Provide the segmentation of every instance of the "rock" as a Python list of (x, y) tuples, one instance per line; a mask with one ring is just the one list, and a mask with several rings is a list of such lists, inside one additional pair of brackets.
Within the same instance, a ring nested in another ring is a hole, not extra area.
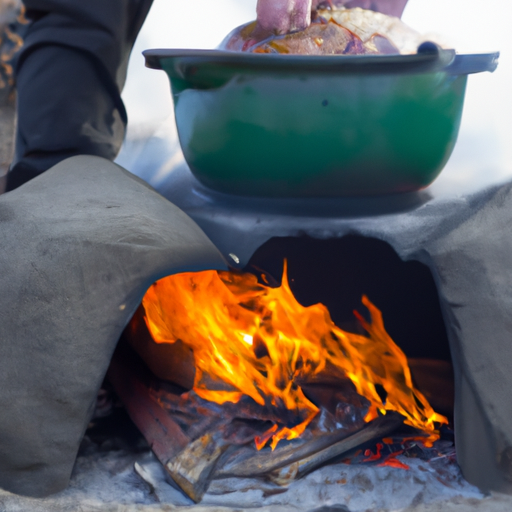
[(457, 458), (467, 480), (483, 489), (512, 493), (512, 411), (509, 392), (512, 384), (512, 271), (512, 186), (508, 184), (468, 199), (465, 209), (453, 213), (445, 231), (440, 224), (438, 235), (427, 242), (428, 263), (437, 282), (455, 368), (455, 419)]
[(157, 279), (175, 272), (225, 268), (224, 259), (199, 227), (186, 215), (143, 182), (115, 164), (98, 157), (81, 156), (66, 160), (18, 189), (0, 197), (0, 487), (11, 492), (39, 497), (62, 490), (68, 483), (79, 445), (94, 407), (96, 396), (119, 336), (138, 306), (147, 288)]

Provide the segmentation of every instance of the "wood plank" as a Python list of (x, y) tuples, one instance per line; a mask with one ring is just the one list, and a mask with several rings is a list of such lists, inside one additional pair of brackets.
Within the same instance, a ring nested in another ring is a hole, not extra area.
[(147, 327), (144, 317), (144, 309), (142, 304), (137, 310), (123, 333), (123, 339), (128, 342), (133, 349), (137, 352), (154, 375), (160, 379), (175, 383), (188, 390), (193, 388), (195, 376), (195, 362), (192, 350), (179, 340), (174, 343), (156, 343), (153, 339)]
[(202, 498), (209, 486), (212, 474), (220, 458), (226, 450), (230, 447), (230, 443), (226, 442), (223, 438), (222, 432), (217, 431), (207, 433), (200, 438), (189, 444), (185, 449), (166, 465), (166, 469), (173, 479), (188, 496), (196, 503), (200, 502)]
[(107, 375), (132, 420), (146, 439), (157, 457), (164, 466), (188, 445), (190, 440), (162, 407), (150, 394), (150, 385), (153, 378), (151, 374), (131, 351), (132, 350), (121, 342), (113, 357)]
[(293, 444), (271, 452), (265, 450), (252, 457), (248, 457), (235, 464), (220, 468), (214, 474), (213, 478), (217, 479), (231, 477), (257, 477), (267, 475), (298, 462), (297, 471), (302, 475), (310, 471), (312, 467), (316, 467), (349, 450), (372, 439), (387, 435), (397, 428), (403, 421), (403, 416), (391, 413), (387, 415), (376, 419), (356, 432), (352, 432), (342, 429), (334, 433), (324, 435), (302, 443)]

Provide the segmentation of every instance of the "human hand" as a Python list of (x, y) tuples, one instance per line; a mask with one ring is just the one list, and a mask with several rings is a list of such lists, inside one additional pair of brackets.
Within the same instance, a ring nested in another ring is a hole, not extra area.
[(284, 34), (289, 32), (303, 30), (309, 26), (311, 22), (311, 11), (322, 4), (334, 6), (344, 6), (348, 8), (359, 7), (376, 11), (392, 16), (401, 17), (408, 0), (258, 0), (257, 9), (258, 23), (261, 28), (266, 31), (271, 31), (276, 34)]

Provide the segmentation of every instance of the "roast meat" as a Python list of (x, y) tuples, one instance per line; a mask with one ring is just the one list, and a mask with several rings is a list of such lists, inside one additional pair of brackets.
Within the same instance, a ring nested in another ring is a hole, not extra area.
[[(221, 44), (221, 49), (258, 53), (269, 53), (315, 55), (405, 54), (416, 53), (418, 47), (425, 39), (422, 35), (407, 26), (397, 16), (359, 7), (346, 7), (350, 4), (371, 4), (370, 0), (333, 0), (347, 5), (335, 5), (331, 2), (313, 0), (305, 2), (294, 0), (295, 9), (287, 16), (282, 12), (277, 10), (279, 6), (290, 7), (292, 2), (278, 2), (274, 0), (269, 10), (281, 24), (279, 29), (264, 28), (259, 10), (258, 20), (236, 29)], [(377, 0), (370, 6), (376, 8), (375, 4), (382, 5), (382, 9), (400, 15), (407, 0)], [(299, 10), (304, 6), (309, 7), (313, 1), (314, 8), (306, 14)], [(258, 9), (263, 9), (265, 0), (259, 0)], [(290, 27), (294, 28), (291, 32), (287, 31)]]

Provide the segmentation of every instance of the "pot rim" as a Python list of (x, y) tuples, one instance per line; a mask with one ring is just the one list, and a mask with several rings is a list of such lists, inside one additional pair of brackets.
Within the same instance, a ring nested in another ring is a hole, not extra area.
[(425, 42), (418, 49), (418, 53), (409, 55), (327, 55), (317, 56), (278, 54), (262, 54), (214, 50), (180, 49), (150, 49), (143, 52), (146, 67), (154, 69), (164, 69), (171, 77), (184, 78), (184, 72), (192, 66), (200, 66), (205, 65), (226, 68), (237, 72), (246, 71), (270, 74), (277, 74), (298, 72), (312, 74), (397, 74), (424, 73), (442, 71), (455, 75), (485, 72), (492, 72), (497, 68), (500, 52), (470, 54), (458, 54), (452, 49), (442, 49), (433, 43)]

